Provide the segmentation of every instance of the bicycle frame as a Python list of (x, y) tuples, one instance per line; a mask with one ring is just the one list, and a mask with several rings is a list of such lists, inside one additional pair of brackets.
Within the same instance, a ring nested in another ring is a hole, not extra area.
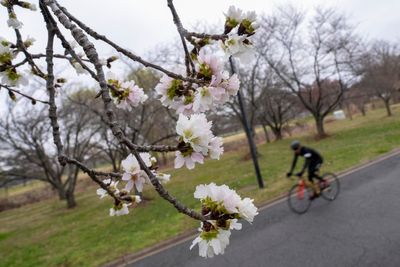
[(304, 194), (305, 184), (304, 179), (300, 178), (298, 182), (299, 187), (297, 188), (299, 188), (297, 194), (298, 199), (302, 199), (304, 198)]
[(297, 196), (299, 199), (303, 199), (304, 195), (304, 191), (306, 188), (310, 188), (315, 192), (320, 192), (321, 188), (320, 189), (320, 184), (315, 184), (305, 180), (303, 177), (298, 177), (298, 185), (299, 185), (298, 189)]

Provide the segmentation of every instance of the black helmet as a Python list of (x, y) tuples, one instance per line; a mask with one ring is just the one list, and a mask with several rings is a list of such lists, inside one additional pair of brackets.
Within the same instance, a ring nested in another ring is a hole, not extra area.
[(292, 150), (297, 150), (300, 146), (300, 142), (298, 140), (294, 140), (291, 144), (290, 146)]

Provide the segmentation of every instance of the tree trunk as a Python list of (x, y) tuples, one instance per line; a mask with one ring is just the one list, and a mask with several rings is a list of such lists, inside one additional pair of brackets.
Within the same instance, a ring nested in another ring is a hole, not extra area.
[(61, 189), (57, 189), (58, 194), (59, 198), (59, 200), (63, 201), (64, 200), (66, 199), (66, 195), (64, 190), (63, 188)]
[(390, 106), (390, 99), (386, 100), (386, 98), (384, 101), (387, 113), (387, 114), (389, 117), (393, 115), (392, 114)]
[(268, 143), (272, 142), (271, 141), (269, 137), (269, 132), (268, 134), (267, 126), (264, 124), (262, 124), (262, 125), (264, 132), (267, 144)]
[(76, 207), (77, 204), (76, 203), (74, 193), (74, 192), (69, 190), (66, 192), (67, 208), (72, 208)]
[(365, 105), (362, 105), (360, 108), (360, 110), (362, 114), (362, 116), (366, 116), (366, 110)]
[(61, 181), (60, 183), (56, 183), (53, 185), (53, 189), (56, 190), (58, 195), (59, 199), (60, 200), (62, 201), (66, 199), (66, 192), (64, 187)]
[(75, 196), (74, 195), (76, 183), (79, 172), (79, 168), (75, 166), (75, 167), (70, 166), (69, 172), (69, 176), (68, 178), (66, 192), (67, 208), (74, 208), (77, 204), (75, 200)]
[(256, 139), (256, 133), (255, 129), (253, 125), (251, 125), (250, 128), (251, 135), (254, 140)]
[(317, 137), (319, 138), (323, 138), (327, 136), (325, 132), (324, 125), (324, 121), (323, 123), (324, 117), (317, 115), (314, 116), (314, 117), (316, 125), (317, 131)]
[(271, 128), (273, 131), (275, 138), (275, 140), (282, 140), (282, 133), (281, 128), (275, 127), (271, 127)]
[(350, 105), (346, 105), (347, 112), (350, 120), (353, 120), (352, 114), (351, 107)]

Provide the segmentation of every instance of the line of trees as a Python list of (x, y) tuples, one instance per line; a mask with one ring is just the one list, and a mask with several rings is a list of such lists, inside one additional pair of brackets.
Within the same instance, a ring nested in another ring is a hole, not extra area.
[[(291, 6), (284, 6), (279, 8), (271, 15), (262, 17), (260, 24), (260, 32), (255, 41), (256, 46), (254, 59), (251, 64), (242, 65), (240, 74), (241, 78), (241, 84), (251, 127), (254, 131), (256, 124), (264, 127), (268, 141), (267, 126), (271, 129), (276, 139), (282, 139), (282, 129), (286, 123), (300, 114), (311, 114), (314, 119), (318, 137), (322, 138), (327, 135), (324, 125), (324, 121), (327, 116), (337, 109), (355, 107), (365, 116), (367, 104), (376, 99), (381, 99), (386, 108), (388, 117), (392, 115), (390, 105), (400, 94), (400, 51), (397, 44), (382, 40), (366, 41), (357, 32), (346, 16), (332, 8), (316, 8), (311, 16)], [(227, 109), (228, 114), (235, 116), (241, 121), (238, 103), (234, 102)]]

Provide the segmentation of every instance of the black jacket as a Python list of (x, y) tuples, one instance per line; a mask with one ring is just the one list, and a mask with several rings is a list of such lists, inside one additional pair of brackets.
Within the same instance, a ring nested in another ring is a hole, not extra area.
[(309, 165), (319, 164), (323, 163), (323, 159), (321, 155), (315, 150), (307, 147), (302, 147), (300, 148), (300, 152), (299, 154), (295, 153), (294, 156), (291, 168), (292, 169), (288, 172), (292, 173), (296, 165), (298, 158), (298, 156), (301, 156), (305, 158), (305, 161), (302, 169), (300, 173), (302, 174)]

